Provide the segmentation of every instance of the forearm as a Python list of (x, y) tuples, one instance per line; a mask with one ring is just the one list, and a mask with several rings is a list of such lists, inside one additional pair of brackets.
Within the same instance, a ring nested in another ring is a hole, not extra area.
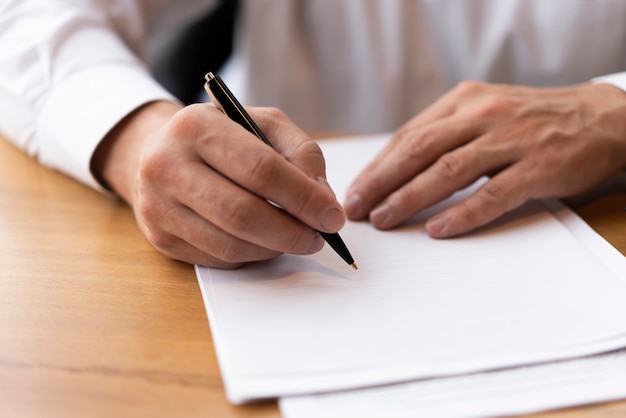
[[(80, 2), (19, 0), (10, 2), (0, 10), (0, 108), (9, 110), (11, 115), (0, 120), (0, 131), (18, 146), (44, 164), (59, 170), (95, 188), (100, 187), (89, 169), (93, 153), (104, 136), (127, 115), (146, 103), (157, 100), (171, 99), (171, 95), (153, 80), (144, 65), (137, 57), (138, 51), (129, 48), (129, 38), (120, 32), (109, 12), (102, 2)], [(132, 2), (126, 2), (124, 7), (131, 7)]]

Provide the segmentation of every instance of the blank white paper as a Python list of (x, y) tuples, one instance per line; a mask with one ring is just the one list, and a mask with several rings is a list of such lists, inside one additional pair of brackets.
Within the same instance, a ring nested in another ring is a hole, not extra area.
[[(626, 346), (626, 269), (616, 271), (590, 252), (542, 202), (532, 202), (481, 230), (457, 239), (433, 240), (423, 230), (424, 219), (443, 206), (463, 197), (465, 190), (394, 231), (378, 231), (365, 222), (351, 222), (340, 232), (360, 268), (354, 272), (329, 248), (309, 257), (287, 255), (232, 271), (196, 267), (227, 392), (231, 402), (243, 402), (254, 399), (346, 389), (510, 367), (587, 355)], [(383, 146), (387, 136), (350, 138), (320, 143), (326, 156), (329, 182), (340, 197), (363, 165)]]
[(280, 408), (283, 418), (343, 418), (348, 417), (371, 418), (387, 417), (402, 418), (424, 417), (433, 418), (471, 418), (498, 417), (532, 413), (549, 409), (613, 400), (626, 397), (626, 349), (593, 356), (503, 370), (420, 381), (352, 391), (284, 398), (280, 398)]

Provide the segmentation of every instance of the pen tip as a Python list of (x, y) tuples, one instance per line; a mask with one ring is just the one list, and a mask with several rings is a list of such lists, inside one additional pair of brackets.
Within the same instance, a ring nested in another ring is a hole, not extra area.
[(357, 267), (356, 263), (352, 263), (351, 266), (354, 270), (358, 270), (358, 267)]

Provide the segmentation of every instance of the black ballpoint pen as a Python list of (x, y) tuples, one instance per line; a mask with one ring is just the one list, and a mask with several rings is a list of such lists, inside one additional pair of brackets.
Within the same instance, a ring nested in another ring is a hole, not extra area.
[[(226, 114), (230, 119), (239, 124), (253, 134), (259, 139), (271, 147), (272, 145), (232, 93), (218, 75), (217, 76), (210, 72), (205, 75), (206, 82), (204, 88), (211, 98), (216, 107)], [(349, 251), (338, 233), (326, 233), (318, 231), (325, 240), (355, 271), (357, 267)]]

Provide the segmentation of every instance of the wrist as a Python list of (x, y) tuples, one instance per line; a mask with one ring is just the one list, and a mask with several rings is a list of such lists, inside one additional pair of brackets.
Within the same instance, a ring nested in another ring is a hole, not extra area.
[(135, 193), (135, 183), (139, 162), (139, 158), (144, 145), (182, 106), (175, 103), (164, 101), (156, 101), (145, 104), (129, 114), (110, 130), (97, 147), (91, 160), (91, 169), (94, 176), (103, 186), (118, 195), (132, 206)]
[(596, 84), (605, 94), (610, 96), (614, 105), (612, 109), (615, 114), (609, 120), (613, 119), (617, 122), (615, 126), (617, 126), (616, 139), (618, 146), (617, 155), (621, 157), (621, 166), (622, 170), (626, 170), (626, 124), (623, 123), (626, 121), (626, 91), (619, 85), (600, 83)]

